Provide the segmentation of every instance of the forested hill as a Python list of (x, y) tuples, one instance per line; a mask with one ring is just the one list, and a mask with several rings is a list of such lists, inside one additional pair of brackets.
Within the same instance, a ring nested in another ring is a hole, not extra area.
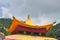
[(56, 37), (60, 35), (60, 23), (59, 23), (54, 26), (53, 27), (47, 34), (47, 36), (52, 37)]
[(13, 21), (9, 18), (0, 18), (0, 27), (5, 27), (9, 29), (10, 26), (12, 22)]
[(11, 25), (13, 20), (12, 20), (9, 18), (0, 18), (0, 32), (1, 32), (6, 35), (7, 35), (11, 34), (7, 32), (4, 28), (9, 29), (10, 28), (10, 24)]

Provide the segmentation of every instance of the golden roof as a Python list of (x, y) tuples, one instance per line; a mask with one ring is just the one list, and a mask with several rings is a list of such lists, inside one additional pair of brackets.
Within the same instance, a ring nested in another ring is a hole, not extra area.
[(53, 26), (53, 24), (56, 22), (53, 22), (49, 24), (41, 26), (37, 26), (29, 25), (23, 22), (18, 20), (15, 18), (14, 19), (8, 31), (9, 32), (13, 32), (18, 26), (19, 24), (19, 28), (20, 27), (24, 26), (22, 27), (34, 28), (46, 28), (47, 31), (51, 29)]

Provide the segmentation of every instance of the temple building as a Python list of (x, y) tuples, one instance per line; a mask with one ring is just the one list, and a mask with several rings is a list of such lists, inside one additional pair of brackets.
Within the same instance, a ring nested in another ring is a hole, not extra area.
[(28, 17), (26, 21), (27, 22), (22, 22), (22, 21), (17, 19), (14, 17), (13, 16), (13, 21), (9, 29), (8, 28), (8, 32), (10, 32), (12, 34), (16, 34), (22, 31), (22, 32), (27, 33), (27, 32), (32, 33), (45, 34), (52, 28), (55, 22), (52, 22), (52, 23), (40, 26), (39, 25), (37, 26), (33, 23), (29, 16)]

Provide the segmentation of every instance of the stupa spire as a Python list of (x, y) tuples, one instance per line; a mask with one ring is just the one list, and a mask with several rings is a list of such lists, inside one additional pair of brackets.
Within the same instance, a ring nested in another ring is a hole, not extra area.
[(34, 24), (30, 18), (30, 15), (28, 15), (26, 22), (26, 24), (33, 25), (34, 25)]

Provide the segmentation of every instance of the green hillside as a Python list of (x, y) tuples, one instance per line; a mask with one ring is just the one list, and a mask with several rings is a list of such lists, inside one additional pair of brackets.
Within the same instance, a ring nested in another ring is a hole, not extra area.
[(13, 21), (9, 18), (0, 18), (0, 32), (4, 33), (6, 35), (11, 34), (7, 32), (4, 28), (4, 27), (8, 29), (9, 29), (10, 26), (12, 22)]
[(59, 34), (60, 36), (60, 23), (59, 23), (54, 26), (53, 27), (47, 34), (47, 36), (51, 37), (55, 37), (56, 38)]
[(0, 18), (0, 26), (5, 27), (9, 29), (10, 26), (12, 22), (13, 21), (9, 18)]

